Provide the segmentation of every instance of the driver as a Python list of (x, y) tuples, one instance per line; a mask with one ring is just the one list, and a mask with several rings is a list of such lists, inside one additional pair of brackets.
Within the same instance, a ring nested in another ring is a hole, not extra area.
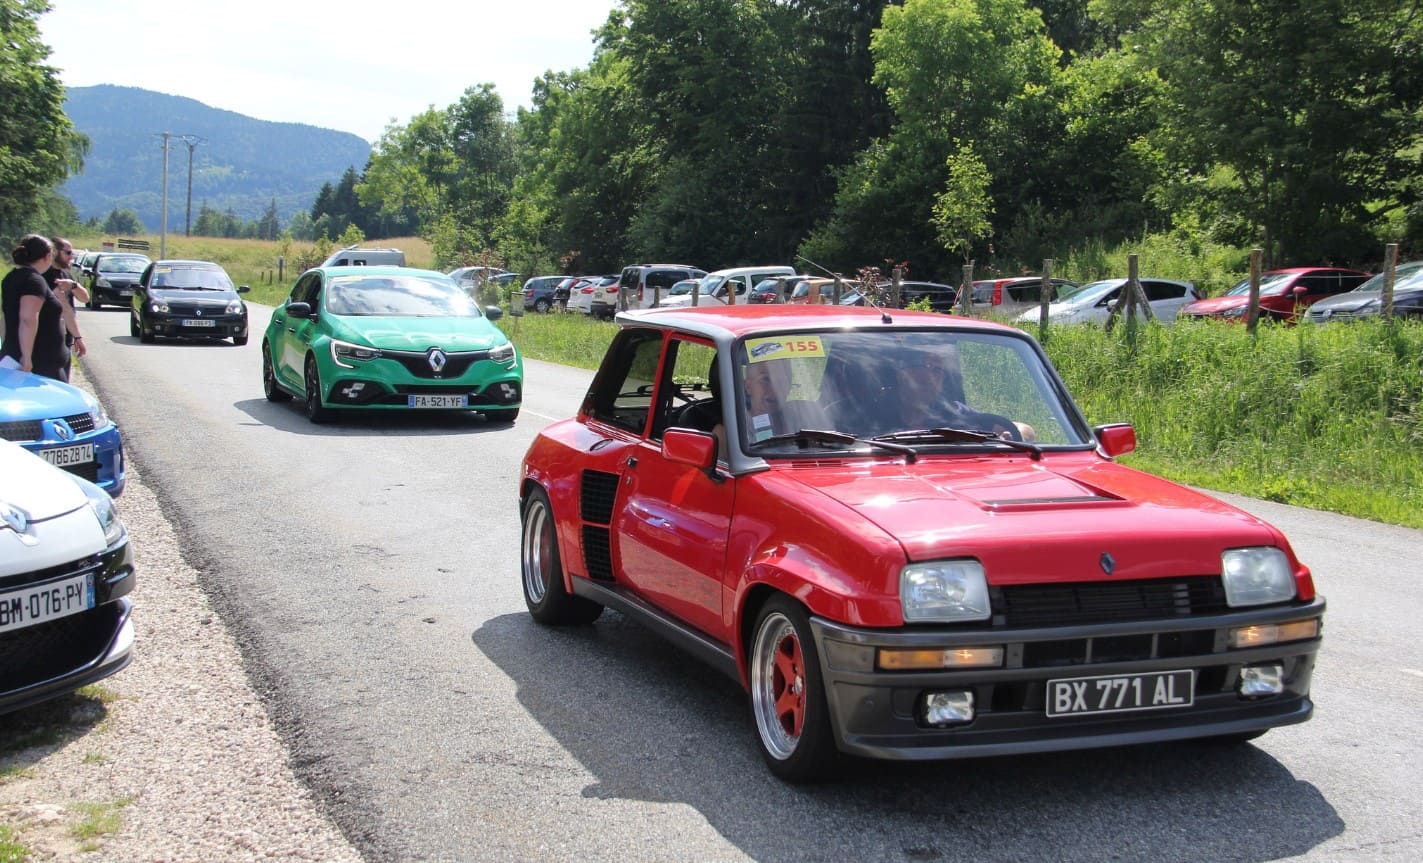
[(924, 429), (939, 427), (950, 427), (985, 431), (1006, 439), (1018, 439), (1028, 442), (1037, 440), (1035, 430), (1028, 424), (1011, 421), (999, 415), (977, 411), (961, 401), (952, 398), (946, 386), (951, 374), (950, 365), (957, 357), (945, 350), (914, 350), (903, 353), (895, 369), (897, 399), (892, 408), (898, 412), (895, 421), (901, 430)]

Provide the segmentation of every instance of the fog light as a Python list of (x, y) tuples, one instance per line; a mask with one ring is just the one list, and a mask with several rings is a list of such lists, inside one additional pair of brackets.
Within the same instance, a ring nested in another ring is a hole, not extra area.
[(1229, 643), (1232, 648), (1245, 648), (1266, 646), (1271, 644), (1315, 638), (1319, 631), (1319, 618), (1277, 624), (1264, 624), (1244, 627), (1230, 631)]
[(1003, 662), (1003, 647), (969, 647), (950, 649), (879, 649), (879, 668), (886, 670), (916, 670), (954, 668), (999, 667)]
[(1242, 697), (1254, 697), (1278, 695), (1284, 691), (1283, 668), (1278, 664), (1258, 666), (1248, 666), (1241, 669), (1238, 691)]
[(935, 725), (961, 724), (971, 722), (975, 714), (973, 692), (968, 690), (955, 690), (957, 691), (931, 692), (926, 695), (924, 705), (924, 720), (926, 724)]

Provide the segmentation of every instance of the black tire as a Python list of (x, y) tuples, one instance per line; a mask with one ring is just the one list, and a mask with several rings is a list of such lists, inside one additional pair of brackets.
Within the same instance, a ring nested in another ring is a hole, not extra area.
[(770, 770), (782, 780), (794, 783), (814, 781), (832, 772), (838, 757), (816, 648), (805, 608), (789, 597), (780, 594), (767, 601), (757, 616), (748, 651), (751, 711), (762, 755)]
[(522, 589), (529, 612), (535, 621), (548, 625), (590, 624), (602, 614), (603, 605), (571, 594), (566, 590), (554, 519), (548, 497), (542, 488), (535, 488), (524, 501), (521, 514), (522, 523), (520, 560)]
[(138, 336), (141, 343), (150, 344), (155, 341), (155, 336), (152, 330), (144, 328), (143, 322), (139, 318), (138, 323), (139, 331)]
[(246, 335), (239, 336), (233, 336), (232, 341), (235, 346), (245, 346), (248, 342), (250, 338)]
[(484, 415), (489, 422), (500, 424), (512, 424), (517, 418), (520, 412), (519, 407), (507, 410), (493, 410), (485, 412)]
[(130, 319), (130, 336), (136, 338), (140, 337), (140, 328), (136, 314), (131, 312)]
[(547, 313), (551, 308), (549, 301), (545, 299), (537, 299), (534, 305), (534, 311), (541, 314)]
[(308, 355), (305, 366), (305, 412), (308, 418), (312, 423), (319, 424), (330, 422), (334, 417), (333, 411), (322, 404), (321, 395), (322, 390), (315, 358)]
[(91, 289), (89, 294), (89, 298), (86, 303), (86, 307), (90, 310), (99, 310), (102, 306), (97, 297), (97, 293)]
[(269, 344), (264, 342), (262, 347), (263, 357), (263, 365), (262, 374), (264, 395), (269, 402), (282, 403), (291, 401), (292, 395), (280, 387), (276, 380), (271, 358)]

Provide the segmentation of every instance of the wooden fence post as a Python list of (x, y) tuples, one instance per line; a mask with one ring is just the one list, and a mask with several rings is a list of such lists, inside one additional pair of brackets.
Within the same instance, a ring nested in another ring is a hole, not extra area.
[(1394, 291), (1396, 274), (1396, 268), (1399, 244), (1395, 243), (1386, 244), (1385, 259), (1383, 273), (1385, 274), (1381, 299), (1381, 316), (1385, 319), (1390, 319), (1393, 314)]
[(1052, 280), (1053, 259), (1045, 259), (1043, 263), (1042, 283), (1040, 293), (1039, 340), (1046, 341), (1049, 318), (1049, 304), (1053, 301), (1055, 292)]
[(1249, 289), (1246, 326), (1248, 332), (1253, 334), (1257, 327), (1259, 315), (1259, 288), (1263, 250), (1258, 248), (1250, 250)]
[(961, 313), (966, 316), (971, 316), (972, 312), (973, 272), (975, 263), (971, 260), (963, 266), (959, 303)]
[(901, 307), (901, 287), (903, 271), (901, 267), (896, 266), (892, 269), (891, 278), (891, 307), (897, 309)]

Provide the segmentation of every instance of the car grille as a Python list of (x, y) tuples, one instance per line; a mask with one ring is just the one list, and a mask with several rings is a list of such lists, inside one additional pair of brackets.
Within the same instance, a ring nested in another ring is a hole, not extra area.
[(227, 302), (217, 304), (209, 303), (185, 302), (168, 302), (169, 315), (216, 316), (226, 315)]
[(96, 578), (102, 574), (100, 570), (101, 562), (97, 554), (82, 559), (38, 570), (0, 577), (0, 591), (6, 591), (49, 580), (66, 578), (81, 574), (91, 569), (95, 571)]
[[(16, 442), (40, 441), (44, 436), (42, 424), (43, 420), (26, 420), (0, 423), (0, 438)], [(94, 430), (93, 418), (88, 413), (84, 413), (62, 417), (75, 434), (86, 434)]]
[(121, 606), (117, 603), (109, 603), (81, 613), (0, 634), (0, 691), (8, 692), (41, 683), (80, 669), (99, 661), (116, 633), (121, 621)]
[[(381, 350), (381, 357), (399, 362), (412, 376), (429, 379), (436, 379), (437, 377), (430, 365), (427, 352), (412, 352)], [(472, 351), (474, 352), (447, 353), (447, 362), (437, 378), (456, 378), (463, 376), (474, 363), (490, 359), (490, 350)]]
[(91, 462), (71, 465), (60, 468), (74, 475), (95, 483), (99, 481), (100, 466), (96, 460)]
[(1228, 611), (1222, 581), (1217, 575), (1172, 579), (1154, 579), (1107, 583), (1051, 585), (1016, 585), (990, 588), (990, 598), (995, 614), (994, 625), (1017, 627), (1060, 626), (1163, 619), (1219, 614)]

